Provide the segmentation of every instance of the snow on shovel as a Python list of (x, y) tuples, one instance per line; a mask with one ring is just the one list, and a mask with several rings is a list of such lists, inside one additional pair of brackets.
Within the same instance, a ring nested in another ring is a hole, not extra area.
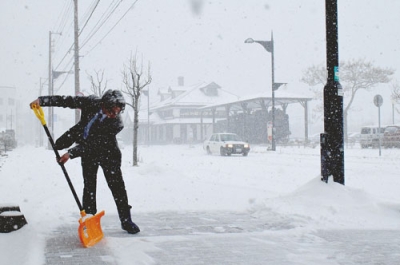
[[(80, 210), (81, 217), (79, 221), (79, 225), (78, 232), (80, 240), (84, 247), (90, 247), (94, 245), (100, 241), (104, 236), (103, 232), (101, 228), (100, 220), (102, 216), (106, 213), (102, 211), (93, 216), (86, 215), (85, 211), (82, 206), (77, 195), (64, 165), (59, 163), (75, 199), (76, 202)], [(60, 156), (58, 152), (55, 147), (53, 139), (46, 124), (43, 110), (40, 106), (32, 105), (32, 109), (37, 117), (41, 122), (47, 135), (50, 142), (54, 151), (58, 161), (60, 160)]]

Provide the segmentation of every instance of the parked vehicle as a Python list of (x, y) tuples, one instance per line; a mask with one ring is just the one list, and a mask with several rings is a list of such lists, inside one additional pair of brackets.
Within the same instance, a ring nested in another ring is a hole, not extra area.
[(17, 147), (17, 142), (15, 136), (15, 131), (11, 129), (8, 129), (0, 133), (0, 148), (3, 148), (5, 151), (10, 150), (11, 150)]
[(207, 151), (208, 154), (218, 153), (222, 156), (229, 156), (233, 154), (242, 154), (243, 156), (247, 156), (250, 150), (250, 145), (246, 142), (242, 141), (238, 135), (233, 133), (216, 133), (211, 135), (209, 139), (205, 140), (203, 144), (203, 149)]
[(400, 147), (400, 126), (395, 125), (391, 125), (386, 127), (384, 132), (382, 144), (385, 148), (398, 147)]
[(355, 143), (359, 143), (360, 141), (361, 134), (357, 132), (349, 132), (347, 136), (347, 144), (350, 146), (354, 146)]
[(361, 128), (360, 142), (361, 148), (367, 148), (371, 147), (376, 148), (379, 146), (379, 142), (380, 138), (382, 140), (385, 127), (373, 126), (365, 126)]

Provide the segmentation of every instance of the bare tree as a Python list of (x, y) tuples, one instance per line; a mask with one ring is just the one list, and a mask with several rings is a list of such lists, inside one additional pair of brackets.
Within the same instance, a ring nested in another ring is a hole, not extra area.
[(96, 80), (94, 80), (94, 77), (88, 73), (87, 72), (88, 78), (91, 82), (91, 88), (92, 93), (100, 97), (103, 95), (107, 88), (107, 79), (103, 85), (104, 75), (104, 70), (98, 70), (100, 71), (95, 70), (94, 71), (96, 75)]
[(391, 98), (396, 101), (399, 101), (400, 99), (400, 85), (396, 79), (392, 84), (392, 93)]
[(396, 105), (396, 108), (395, 106), (400, 100), (400, 85), (396, 79), (392, 84), (392, 92), (391, 96), (393, 107), (395, 107), (397, 113), (400, 113), (400, 112)]
[(152, 79), (150, 71), (150, 63), (148, 64), (147, 75), (148, 76), (144, 77), (145, 74), (143, 70), (143, 62), (141, 62), (139, 67), (135, 53), (135, 57), (131, 57), (129, 64), (129, 66), (124, 66), (123, 76), (123, 80), (125, 87), (122, 91), (129, 96), (131, 100), (131, 104), (127, 104), (132, 107), (134, 112), (133, 131), (133, 166), (138, 166), (137, 145), (137, 139), (139, 124), (139, 102), (142, 90), (151, 83)]
[[(394, 70), (389, 68), (383, 68), (374, 66), (372, 62), (368, 62), (363, 59), (359, 59), (355, 60), (351, 60), (347, 62), (340, 62), (340, 82), (342, 86), (344, 94), (344, 107), (343, 111), (344, 119), (344, 134), (347, 141), (347, 120), (349, 111), (351, 110), (352, 104), (359, 90), (365, 90), (369, 91), (378, 84), (383, 83), (387, 83), (391, 80), (390, 76), (394, 74)], [(305, 70), (301, 81), (313, 87), (312, 89), (315, 95), (314, 98), (321, 100), (323, 97), (323, 86), (325, 85), (327, 78), (327, 73), (326, 66), (322, 65), (312, 66)], [(316, 107), (323, 116), (321, 104)], [(322, 86), (315, 87), (315, 86), (320, 85)]]

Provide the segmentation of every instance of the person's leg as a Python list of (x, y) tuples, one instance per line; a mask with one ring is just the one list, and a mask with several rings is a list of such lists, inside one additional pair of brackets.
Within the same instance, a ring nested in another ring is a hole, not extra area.
[(128, 233), (135, 234), (141, 231), (136, 224), (132, 222), (130, 210), (131, 206), (128, 203), (128, 199), (122, 174), (121, 170), (117, 162), (112, 166), (111, 163), (106, 163), (108, 164), (102, 165), (103, 170), (106, 180), (114, 198), (117, 208), (122, 227), (122, 229), (127, 231)]
[(82, 170), (84, 182), (83, 197), (83, 207), (86, 213), (93, 215), (97, 213), (96, 198), (97, 178), (97, 174), (99, 163), (92, 159), (87, 157), (82, 157), (81, 160)]

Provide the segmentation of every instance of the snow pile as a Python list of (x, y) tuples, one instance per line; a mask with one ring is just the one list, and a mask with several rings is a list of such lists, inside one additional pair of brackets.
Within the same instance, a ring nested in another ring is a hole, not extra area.
[(266, 200), (264, 203), (252, 207), (253, 214), (259, 218), (265, 215), (269, 215), (271, 211), (287, 217), (295, 217), (308, 221), (307, 227), (326, 229), (396, 229), (400, 229), (400, 204), (389, 204), (382, 201), (362, 190), (349, 187), (330, 181), (328, 183), (322, 182), (318, 176), (293, 192), (286, 195)]

